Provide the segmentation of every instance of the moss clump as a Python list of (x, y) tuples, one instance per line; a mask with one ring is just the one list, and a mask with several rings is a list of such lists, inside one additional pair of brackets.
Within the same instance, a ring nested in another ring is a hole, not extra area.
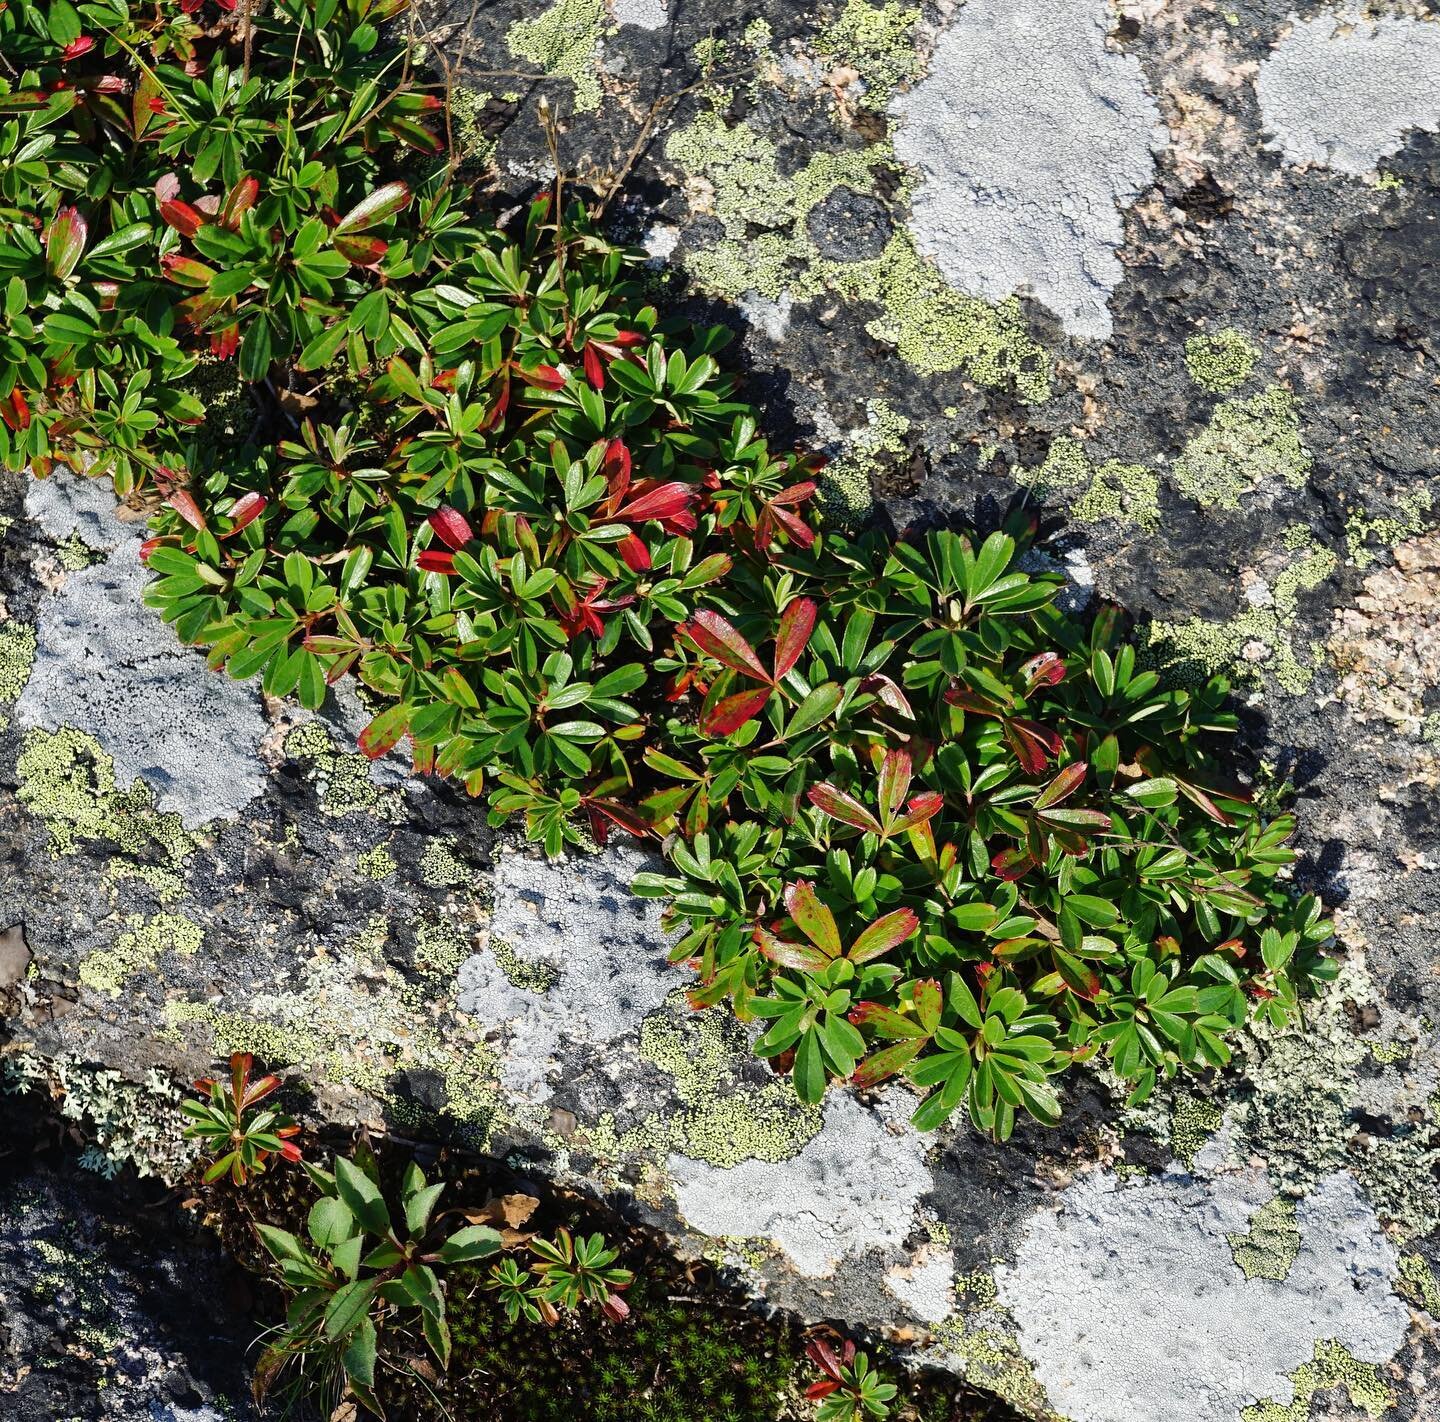
[(1378, 1419), (1396, 1403), (1395, 1394), (1383, 1381), (1377, 1365), (1357, 1361), (1341, 1343), (1332, 1340), (1316, 1342), (1313, 1361), (1303, 1363), (1290, 1375), (1294, 1386), (1294, 1399), (1287, 1406), (1267, 1398), (1241, 1411), (1242, 1422), (1307, 1422), (1316, 1393), (1342, 1386), (1348, 1394), (1352, 1405), (1373, 1419)]
[(1295, 489), (1304, 485), (1314, 461), (1302, 440), (1296, 396), (1278, 386), (1244, 400), (1227, 401), (1218, 406), (1205, 430), (1190, 440), (1172, 470), (1178, 490), (1202, 506), (1237, 509), (1242, 498), (1276, 479)]
[(1194, 1096), (1182, 1096), (1177, 1098), (1172, 1107), (1170, 1121), (1170, 1145), (1175, 1156), (1189, 1170), (1193, 1169), (1196, 1157), (1209, 1138), (1222, 1124), (1222, 1113), (1214, 1103)]
[[(1016, 481), (1035, 490), (1043, 496), (1065, 495), (1071, 517), (1079, 523), (1130, 522), (1150, 532), (1159, 526), (1159, 477), (1147, 467), (1112, 460), (1096, 467), (1086, 453), (1081, 442), (1069, 436), (1057, 436), (1052, 443), (1044, 462), (1033, 470), (1017, 470)], [(1077, 496), (1072, 491), (1083, 489)]]
[(1185, 361), (1192, 379), (1205, 390), (1217, 394), (1227, 394), (1239, 387), (1249, 378), (1261, 355), (1259, 347), (1240, 331), (1228, 328), (1211, 335), (1196, 335), (1186, 340)]
[(816, 41), (816, 50), (840, 65), (855, 69), (865, 86), (860, 105), (871, 110), (883, 110), (896, 87), (913, 79), (920, 68), (915, 46), (915, 27), (920, 17), (919, 9), (892, 3), (872, 5), (863, 0), (848, 0), (835, 21), (822, 30)]
[(126, 918), (127, 927), (116, 938), (112, 948), (91, 953), (79, 964), (79, 979), (86, 986), (117, 998), (122, 987), (130, 977), (156, 970), (162, 952), (172, 952), (192, 957), (203, 941), (203, 932), (196, 924), (178, 914), (163, 912), (147, 919), (144, 915), (131, 915)]
[(1299, 1251), (1301, 1238), (1296, 1221), (1295, 1201), (1277, 1196), (1257, 1210), (1251, 1217), (1246, 1231), (1226, 1235), (1233, 1257), (1247, 1279), (1264, 1278), (1279, 1281), (1287, 1277)]
[(599, 108), (601, 97), (599, 78), (598, 53), (607, 18), (605, 0), (557, 0), (556, 4), (533, 19), (517, 21), (507, 33), (507, 45), (515, 56), (538, 66), (548, 75), (568, 78), (574, 86), (574, 104), (577, 112), (591, 112)]
[(152, 790), (138, 777), (127, 791), (117, 785), (112, 759), (92, 736), (64, 726), (54, 733), (35, 729), (26, 736), (17, 764), (20, 803), (38, 817), (50, 832), (52, 853), (75, 854), (83, 841), (106, 840), (132, 856), (159, 849), (174, 866), (194, 850), (195, 842), (184, 829), (178, 814), (157, 811)]

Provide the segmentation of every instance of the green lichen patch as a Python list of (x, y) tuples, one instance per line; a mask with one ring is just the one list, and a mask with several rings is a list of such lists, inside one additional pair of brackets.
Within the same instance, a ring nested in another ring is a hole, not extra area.
[(906, 451), (905, 436), (910, 428), (910, 419), (895, 412), (886, 400), (877, 398), (867, 401), (867, 425), (853, 435), (844, 451), (821, 472), (820, 495), (828, 514), (841, 523), (852, 522), (864, 517), (873, 505), (872, 480), (888, 461), (902, 457)]
[(1159, 527), (1159, 476), (1147, 466), (1111, 460), (1096, 467), (1077, 438), (1061, 435), (1053, 440), (1044, 462), (1032, 470), (1016, 470), (1016, 482), (1035, 490), (1040, 496), (1065, 503), (1073, 520), (1080, 523), (1132, 523), (1149, 532)]
[(127, 916), (125, 929), (117, 935), (112, 947), (89, 954), (80, 963), (78, 973), (81, 984), (116, 998), (129, 978), (155, 971), (162, 954), (172, 952), (188, 957), (193, 956), (203, 942), (203, 929), (181, 915), (163, 911), (149, 918), (140, 914)]
[(1402, 1257), (1400, 1262), (1398, 1291), (1402, 1296), (1419, 1305), (1435, 1319), (1440, 1322), (1440, 1283), (1425, 1258), (1416, 1252)]
[(1421, 534), (1429, 524), (1434, 496), (1429, 488), (1422, 488), (1395, 499), (1396, 514), (1372, 516), (1367, 510), (1355, 510), (1346, 520), (1346, 541), (1349, 562), (1358, 569), (1366, 569), (1376, 561), (1372, 545), (1393, 548), (1409, 537)]
[(357, 859), (357, 869), (364, 876), (381, 882), (395, 873), (398, 866), (393, 854), (382, 844), (360, 854)]
[(915, 46), (915, 28), (920, 16), (919, 9), (895, 3), (872, 5), (863, 0), (848, 0), (834, 21), (822, 30), (814, 43), (817, 51), (837, 64), (857, 71), (865, 88), (859, 103), (871, 110), (884, 110), (896, 87), (913, 80), (920, 68)]
[(1248, 1279), (1262, 1278), (1280, 1281), (1287, 1277), (1299, 1251), (1301, 1238), (1296, 1219), (1296, 1208), (1293, 1200), (1277, 1196), (1254, 1212), (1245, 1231), (1228, 1234), (1227, 1239), (1236, 1263)]
[(560, 977), (559, 970), (547, 961), (525, 959), (505, 941), (492, 938), (488, 946), (506, 979), (517, 988), (539, 994), (547, 993), (558, 984)]
[(33, 628), (14, 622), (7, 622), (0, 626), (0, 705), (12, 704), (18, 700), (29, 678), (36, 650), (36, 637)]
[(1310, 689), (1316, 668), (1324, 658), (1324, 649), (1316, 643), (1302, 650), (1294, 638), (1300, 593), (1317, 589), (1339, 566), (1335, 552), (1319, 546), (1293, 546), (1293, 558), (1268, 590), (1269, 604), (1252, 606), (1226, 622), (1195, 618), (1184, 622), (1154, 621), (1143, 631), (1142, 658), (1174, 685), (1197, 686), (1222, 673), (1243, 686), (1260, 686), (1267, 675), (1285, 692), (1298, 696)]
[(117, 859), (111, 861), (106, 870), (107, 876), (113, 881), (136, 880), (143, 884), (156, 901), (162, 905), (168, 905), (178, 901), (184, 895), (184, 882), (180, 875), (164, 867), (153, 865), (136, 864)]
[(36, 729), (27, 734), (17, 763), (18, 801), (43, 822), (49, 833), (52, 852), (59, 855), (75, 854), (82, 843), (104, 839), (132, 856), (151, 853), (158, 849), (174, 867), (195, 849), (195, 839), (184, 830), (179, 814), (157, 811), (152, 790), (138, 777), (128, 790), (117, 786), (113, 761), (93, 736), (66, 726), (55, 732)]
[(471, 871), (455, 852), (458, 841), (453, 835), (429, 841), (421, 857), (419, 865), (421, 880), (431, 888), (455, 887), (467, 883), (471, 877)]
[(1226, 328), (1214, 334), (1198, 335), (1188, 338), (1185, 347), (1185, 361), (1192, 379), (1205, 390), (1217, 394), (1228, 394), (1243, 384), (1250, 376), (1261, 355), (1260, 348), (1243, 333), (1232, 328)]
[(1342, 1387), (1348, 1395), (1352, 1406), (1361, 1410), (1370, 1418), (1377, 1419), (1396, 1404), (1395, 1394), (1384, 1381), (1377, 1366), (1356, 1360), (1339, 1341), (1316, 1342), (1313, 1361), (1303, 1363), (1290, 1375), (1294, 1386), (1294, 1398), (1288, 1405), (1265, 1399), (1243, 1410), (1241, 1422), (1307, 1422), (1311, 1415), (1311, 1405), (1318, 1392)]
[[(937, 1347), (962, 1364), (962, 1371), (968, 1383), (996, 1396), (1020, 1414), (1037, 1422), (1067, 1422), (1054, 1408), (1043, 1385), (1021, 1349), (1013, 1322), (1007, 1312), (994, 1301), (994, 1284), (990, 1281), (987, 1300), (981, 1292), (978, 1308), (979, 1320), (958, 1318), (947, 1321), (934, 1329)], [(991, 1278), (983, 1273), (957, 1281), (957, 1287), (974, 1292), (975, 1282)]]
[(1223, 1112), (1212, 1102), (1195, 1096), (1185, 1095), (1177, 1098), (1172, 1107), (1170, 1117), (1170, 1145), (1175, 1156), (1189, 1170), (1193, 1170), (1196, 1157), (1212, 1134), (1220, 1128)]
[(1217, 407), (1206, 429), (1190, 440), (1171, 471), (1178, 491), (1202, 506), (1237, 510), (1242, 498), (1271, 483), (1280, 482), (1294, 489), (1304, 485), (1314, 461), (1302, 438), (1297, 397), (1279, 386), (1273, 386), (1250, 398), (1225, 402)]
[(507, 43), (512, 54), (539, 67), (545, 74), (569, 79), (574, 87), (574, 105), (577, 112), (592, 112), (600, 106), (599, 49), (607, 21), (606, 0), (558, 0), (555, 4), (533, 19), (517, 21), (507, 33)]
[(389, 819), (393, 808), (393, 797), (376, 785), (371, 776), (371, 764), (362, 753), (340, 753), (327, 727), (317, 721), (309, 721), (295, 728), (285, 737), (284, 752), (290, 759), (308, 764), (310, 777), (316, 787), (321, 811), (334, 819), (353, 813), (368, 813)]
[(471, 952), (470, 941), (457, 925), (448, 919), (419, 922), (415, 930), (416, 947), (415, 960), (417, 970), (429, 977), (452, 979)]

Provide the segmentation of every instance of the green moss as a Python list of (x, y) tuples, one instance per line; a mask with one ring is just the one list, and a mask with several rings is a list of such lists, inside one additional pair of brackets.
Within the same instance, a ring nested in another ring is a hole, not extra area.
[(1279, 1281), (1287, 1277), (1299, 1252), (1301, 1237), (1296, 1221), (1296, 1208), (1293, 1200), (1277, 1196), (1252, 1214), (1246, 1231), (1226, 1235), (1233, 1257), (1247, 1279), (1264, 1278)]
[(195, 840), (184, 830), (178, 814), (157, 811), (152, 790), (138, 777), (127, 791), (117, 786), (113, 762), (94, 737), (66, 726), (55, 732), (32, 730), (26, 737), (17, 764), (20, 803), (42, 820), (50, 834), (52, 853), (73, 855), (83, 841), (107, 840), (128, 854), (152, 853), (157, 847), (175, 866), (195, 849)]
[(1222, 1124), (1222, 1112), (1214, 1103), (1201, 1098), (1187, 1095), (1178, 1097), (1172, 1107), (1170, 1121), (1170, 1145), (1175, 1156), (1189, 1170), (1193, 1169), (1196, 1157), (1209, 1138)]
[(1421, 1254), (1413, 1253), (1401, 1257), (1399, 1269), (1400, 1293), (1426, 1310), (1435, 1320), (1440, 1321), (1440, 1287), (1430, 1266)]
[(33, 629), (23, 624), (8, 622), (0, 626), (0, 704), (9, 704), (18, 700), (29, 678), (36, 648), (36, 637)]
[(1378, 1419), (1396, 1403), (1395, 1395), (1383, 1380), (1377, 1365), (1357, 1361), (1340, 1342), (1333, 1341), (1316, 1342), (1313, 1361), (1304, 1363), (1290, 1375), (1294, 1386), (1294, 1400), (1285, 1406), (1267, 1398), (1242, 1410), (1242, 1422), (1307, 1422), (1316, 1393), (1342, 1386), (1349, 1395), (1351, 1404), (1373, 1419)]
[(534, 19), (518, 21), (507, 32), (507, 44), (513, 55), (538, 66), (548, 75), (568, 78), (574, 86), (574, 104), (577, 112), (592, 112), (599, 107), (601, 99), (598, 53), (607, 18), (606, 0), (559, 0)]
[(1239, 508), (1241, 498), (1276, 479), (1295, 489), (1304, 485), (1314, 460), (1302, 441), (1296, 397), (1281, 387), (1273, 386), (1248, 399), (1227, 401), (1217, 407), (1206, 429), (1191, 439), (1172, 469), (1177, 489), (1203, 507)]
[(1211, 335), (1196, 335), (1187, 339), (1185, 347), (1186, 364), (1192, 379), (1204, 389), (1216, 394), (1227, 394), (1239, 387), (1249, 378), (1261, 355), (1259, 347), (1240, 331), (1228, 328)]
[(366, 877), (377, 880), (383, 880), (394, 874), (398, 867), (395, 858), (383, 844), (360, 854), (357, 859), (357, 867), (360, 873)]
[(897, 230), (879, 258), (844, 263), (822, 257), (810, 236), (807, 221), (810, 211), (839, 186), (876, 196), (876, 171), (906, 180), (886, 145), (813, 154), (803, 169), (791, 178), (780, 174), (774, 141), (747, 124), (727, 125), (718, 103), (667, 140), (666, 157), (709, 185), (708, 199), (725, 232), (721, 239), (687, 257), (687, 270), (708, 291), (735, 300), (751, 292), (775, 301), (784, 293), (802, 301), (829, 291), (855, 303), (874, 303), (881, 311), (865, 328), (871, 335), (894, 346), (903, 360), (923, 376), (960, 369), (983, 386), (1012, 388), (1028, 403), (1042, 402), (1050, 393), (1049, 358), (1026, 331), (1019, 302), (1011, 298), (994, 305), (951, 289), (932, 262), (918, 254), (908, 233)]
[(1159, 477), (1145, 466), (1110, 460), (1096, 468), (1079, 440), (1064, 435), (1054, 438), (1044, 463), (1032, 470), (1016, 470), (1016, 482), (1034, 489), (1043, 497), (1051, 498), (1058, 494), (1074, 520), (1081, 523), (1110, 522), (1130, 522), (1150, 532), (1159, 526)]
[(497, 964), (508, 981), (517, 988), (541, 994), (548, 992), (558, 983), (560, 974), (549, 962), (524, 959), (507, 943), (498, 939), (491, 939), (489, 946)]
[(203, 933), (199, 926), (179, 915), (163, 911), (148, 919), (143, 915), (129, 915), (126, 919), (127, 928), (118, 934), (111, 948), (91, 953), (81, 961), (78, 972), (81, 983), (97, 991), (118, 997), (122, 987), (130, 977), (155, 971), (162, 953), (171, 952), (192, 957), (203, 942)]
[(896, 87), (913, 79), (920, 68), (915, 46), (915, 29), (921, 11), (895, 3), (872, 5), (863, 0), (847, 0), (838, 17), (821, 31), (815, 42), (816, 50), (839, 64), (855, 69), (865, 85), (862, 107), (883, 111)]
[(1397, 514), (1392, 516), (1372, 516), (1363, 510), (1354, 511), (1346, 521), (1346, 538), (1349, 561), (1356, 567), (1363, 570), (1375, 563), (1375, 556), (1367, 545), (1377, 543), (1387, 548), (1392, 548), (1408, 537), (1422, 533), (1427, 525), (1433, 504), (1433, 495), (1429, 489), (1423, 488), (1395, 499)]
[(422, 880), (426, 885), (434, 888), (458, 886), (467, 883), (472, 876), (468, 866), (455, 854), (456, 837), (451, 836), (431, 840), (421, 857), (419, 867)]

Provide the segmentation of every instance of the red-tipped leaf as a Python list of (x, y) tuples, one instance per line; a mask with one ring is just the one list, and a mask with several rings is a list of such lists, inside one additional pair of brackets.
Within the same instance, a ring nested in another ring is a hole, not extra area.
[(468, 522), (459, 511), (449, 506), (444, 506), (429, 516), (428, 522), (443, 542), (452, 550), (460, 550), (473, 540), (474, 535)]
[(777, 682), (795, 666), (809, 641), (818, 613), (818, 605), (811, 598), (797, 598), (788, 604), (782, 616), (776, 638), (774, 678)]
[(405, 182), (397, 181), (383, 185), (371, 193), (341, 218), (334, 229), (334, 235), (340, 236), (362, 232), (379, 223), (385, 222), (406, 208), (411, 200), (411, 190)]
[(818, 972), (828, 967), (830, 959), (816, 948), (783, 940), (760, 925), (756, 925), (753, 931), (753, 938), (763, 956), (779, 965), (799, 971)]
[(233, 522), (231, 528), (223, 537), (227, 538), (237, 534), (257, 518), (266, 508), (268, 501), (265, 496), (252, 490), (238, 499), (230, 511), (229, 516)]
[(173, 198), (162, 202), (159, 206), (160, 216), (166, 224), (186, 237), (193, 237), (208, 220), (205, 214), (190, 204)]
[(166, 502), (179, 513), (183, 520), (199, 531), (204, 531), (207, 526), (204, 515), (189, 492), (183, 489), (177, 489), (170, 496)]
[(919, 918), (910, 908), (901, 908), (888, 913), (867, 927), (854, 941), (845, 956), (854, 963), (865, 963), (882, 956), (912, 937), (919, 927)]
[(1085, 761), (1073, 763), (1061, 770), (1041, 792), (1034, 801), (1034, 807), (1037, 811), (1044, 810), (1061, 803), (1075, 793), (1083, 783), (1089, 768)]
[(842, 947), (837, 926), (833, 914), (819, 897), (812, 882), (801, 880), (785, 887), (784, 900), (791, 917), (807, 938), (830, 959), (841, 956)]
[(736, 693), (723, 698), (711, 708), (701, 721), (701, 729), (707, 736), (720, 737), (731, 735), (756, 716), (764, 707), (772, 695), (770, 687), (763, 686), (752, 690)]
[(768, 683), (771, 678), (755, 651), (739, 631), (726, 619), (710, 609), (699, 609), (686, 626), (687, 635), (706, 653), (730, 668)]
[(882, 826), (869, 809), (852, 796), (827, 782), (811, 786), (808, 792), (809, 801), (827, 815), (859, 829), (877, 834), (882, 833)]
[(51, 275), (64, 279), (72, 274), (83, 253), (88, 233), (86, 221), (75, 207), (65, 206), (59, 208), (48, 229), (46, 240), (46, 266)]

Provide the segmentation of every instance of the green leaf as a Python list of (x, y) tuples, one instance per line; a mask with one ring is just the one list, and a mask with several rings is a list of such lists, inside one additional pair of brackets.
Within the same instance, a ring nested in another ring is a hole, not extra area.
[(342, 1356), (342, 1361), (348, 1378), (366, 1387), (372, 1387), (374, 1383), (377, 1352), (377, 1331), (373, 1320), (366, 1316), (358, 1324)]
[(388, 1234), (391, 1227), (389, 1213), (378, 1186), (363, 1172), (344, 1157), (337, 1157), (335, 1163), (335, 1185), (340, 1198), (363, 1228), (369, 1233), (381, 1236)]
[(338, 1289), (324, 1310), (324, 1331), (327, 1338), (336, 1340), (347, 1337), (362, 1323), (373, 1300), (377, 1284), (375, 1279), (349, 1281)]
[(802, 1035), (797, 1046), (793, 1070), (793, 1077), (798, 1095), (802, 1101), (814, 1105), (822, 1100), (826, 1089), (827, 1079), (818, 1032), (813, 1027)]
[(448, 1264), (457, 1264), (487, 1257), (499, 1251), (502, 1247), (501, 1235), (489, 1226), (471, 1225), (458, 1230), (447, 1238), (438, 1251), (441, 1260)]

